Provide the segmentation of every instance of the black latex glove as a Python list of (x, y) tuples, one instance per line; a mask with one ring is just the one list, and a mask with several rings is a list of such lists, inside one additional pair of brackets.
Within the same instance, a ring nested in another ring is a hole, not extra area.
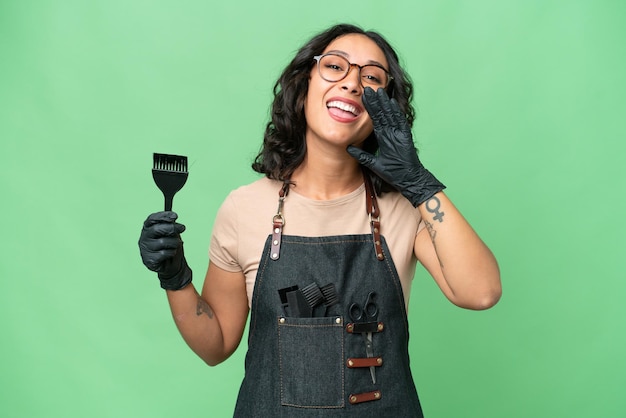
[(382, 88), (375, 91), (367, 86), (364, 90), (363, 103), (373, 122), (375, 136), (380, 147), (376, 156), (351, 145), (347, 148), (348, 153), (356, 159), (364, 166), (368, 168), (397, 189), (416, 207), (430, 198), (435, 194), (445, 188), (422, 164), (419, 159), (413, 142), (411, 130), (405, 116), (395, 99), (390, 99)]
[(144, 223), (138, 243), (143, 263), (149, 269), (158, 273), (162, 289), (173, 290), (180, 290), (192, 281), (192, 271), (189, 267), (184, 256), (183, 243), (180, 234), (185, 231), (185, 226), (176, 222), (178, 215), (171, 211), (152, 213)]

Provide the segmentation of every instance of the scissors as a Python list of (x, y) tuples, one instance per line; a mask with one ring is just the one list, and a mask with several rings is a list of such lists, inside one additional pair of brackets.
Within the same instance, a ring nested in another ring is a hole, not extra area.
[[(349, 315), (355, 323), (377, 323), (378, 309), (377, 305), (374, 300), (376, 296), (376, 292), (370, 292), (367, 297), (365, 303), (362, 307), (357, 303), (351, 303), (349, 310)], [(366, 355), (369, 358), (373, 357), (372, 332), (368, 331), (369, 332), (362, 332), (365, 342)], [(376, 384), (375, 370), (375, 366), (370, 366), (370, 372), (373, 384)]]

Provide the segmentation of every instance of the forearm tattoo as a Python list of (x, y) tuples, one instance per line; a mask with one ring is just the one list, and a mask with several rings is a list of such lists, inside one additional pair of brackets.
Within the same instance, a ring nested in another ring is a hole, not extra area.
[(440, 211), (441, 202), (435, 195), (425, 202), (425, 207), (427, 211), (435, 215), (432, 219), (441, 223), (443, 222), (443, 218), (446, 213)]
[(209, 318), (213, 318), (214, 314), (211, 308), (207, 302), (205, 300), (200, 297), (198, 297), (198, 301), (196, 309), (196, 312), (197, 316), (201, 316), (202, 314), (206, 314)]

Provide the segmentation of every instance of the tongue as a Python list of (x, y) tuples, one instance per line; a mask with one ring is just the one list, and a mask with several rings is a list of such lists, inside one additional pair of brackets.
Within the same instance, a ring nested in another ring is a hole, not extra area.
[(330, 107), (329, 110), (330, 113), (335, 116), (346, 119), (347, 118), (356, 118), (356, 116), (350, 112), (342, 110), (338, 108), (332, 107)]

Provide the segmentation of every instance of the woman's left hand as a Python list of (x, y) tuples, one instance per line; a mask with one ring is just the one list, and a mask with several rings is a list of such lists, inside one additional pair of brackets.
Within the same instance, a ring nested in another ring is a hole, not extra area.
[(375, 135), (378, 142), (379, 148), (377, 155), (373, 155), (354, 146), (350, 145), (347, 149), (348, 153), (387, 182), (397, 189), (416, 207), (427, 200), (435, 194), (445, 188), (422, 164), (419, 159), (413, 141), (411, 130), (405, 116), (395, 99), (390, 99), (382, 88), (375, 92), (367, 86), (364, 90), (363, 103), (373, 122)]
[(500, 274), (497, 263), (492, 253), (444, 193), (438, 193), (445, 188), (420, 162), (413, 141), (410, 127), (397, 102), (380, 89), (376, 92), (369, 88), (365, 88), (363, 102), (373, 122), (375, 135), (379, 146), (378, 154), (373, 155), (353, 146), (348, 146), (348, 152), (362, 164), (399, 190), (419, 211), (426, 228), (415, 235), (414, 254), (431, 274), (449, 300), (459, 306), (470, 309), (485, 309), (494, 305), (501, 296)]

